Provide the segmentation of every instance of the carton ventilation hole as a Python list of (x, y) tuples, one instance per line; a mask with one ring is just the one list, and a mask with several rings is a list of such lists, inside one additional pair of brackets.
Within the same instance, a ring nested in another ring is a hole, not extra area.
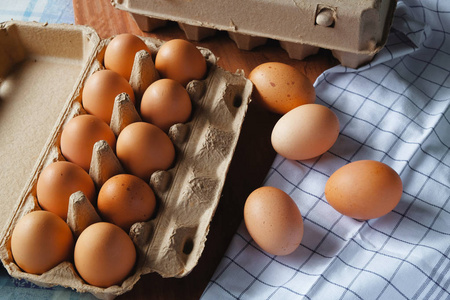
[(235, 96), (234, 95), (233, 106), (237, 108), (241, 106), (242, 104), (242, 99), (241, 95), (237, 94)]
[(188, 255), (192, 252), (194, 245), (193, 240), (190, 238), (189, 238), (184, 242), (183, 249), (184, 250), (182, 250), (184, 254)]

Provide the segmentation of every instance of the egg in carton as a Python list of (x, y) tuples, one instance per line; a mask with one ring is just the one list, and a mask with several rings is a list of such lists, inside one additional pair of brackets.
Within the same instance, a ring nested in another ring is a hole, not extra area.
[[(11, 21), (0, 24), (0, 47), (1, 75), (0, 96), (5, 110), (0, 119), (1, 138), (8, 137), (2, 152), (2, 166), (7, 171), (2, 174), (2, 214), (4, 222), (0, 243), (0, 256), (3, 264), (10, 275), (19, 279), (24, 279), (42, 286), (60, 285), (82, 292), (89, 292), (101, 299), (111, 299), (130, 290), (142, 275), (155, 271), (163, 277), (183, 277), (190, 273), (197, 263), (205, 245), (210, 223), (216, 209), (237, 142), (250, 99), (252, 85), (239, 70), (233, 74), (222, 69), (216, 65), (216, 58), (208, 49), (200, 48), (207, 63), (207, 74), (204, 79), (191, 81), (186, 87), (192, 102), (193, 109), (189, 122), (172, 125), (168, 134), (175, 147), (176, 158), (171, 168), (153, 173), (149, 183), (155, 193), (158, 203), (157, 213), (149, 221), (136, 223), (131, 228), (129, 234), (135, 245), (137, 253), (137, 260), (132, 272), (120, 285), (102, 288), (88, 284), (80, 277), (71, 261), (64, 262), (41, 275), (29, 274), (20, 269), (14, 261), (11, 250), (11, 237), (15, 224), (27, 213), (40, 209), (36, 196), (36, 185), (41, 171), (49, 164), (65, 159), (60, 150), (61, 133), (68, 121), (77, 116), (86, 113), (82, 106), (81, 97), (83, 86), (89, 76), (103, 67), (102, 63), (106, 47), (110, 40), (101, 40), (93, 29), (86, 26), (62, 25), (52, 25), (30, 22)], [(109, 178), (125, 171), (111, 147), (104, 141), (98, 141), (94, 147), (89, 173), (98, 188)], [(157, 78), (151, 67), (152, 59), (164, 42), (153, 38), (142, 38), (152, 53), (139, 52), (136, 57), (130, 82), (136, 94), (141, 96), (146, 87)], [(76, 238), (90, 224), (101, 221), (94, 207), (81, 191), (71, 195), (67, 220)], [(116, 97), (110, 126), (117, 136), (128, 124), (141, 121), (139, 114), (126, 94), (121, 94)], [(61, 77), (72, 81), (65, 86), (60, 85)]]
[(228, 0), (219, 2), (211, 0), (197, 0), (176, 2), (168, 1), (121, 0), (111, 0), (112, 5), (117, 8), (131, 13), (139, 27), (144, 31), (150, 31), (166, 25), (170, 21), (177, 22), (188, 39), (197, 41), (215, 35), (217, 31), (225, 31), (236, 44), (239, 49), (250, 50), (264, 44), (270, 39), (279, 41), (280, 45), (288, 54), (290, 58), (301, 60), (310, 55), (316, 54), (320, 48), (329, 49), (342, 65), (349, 67), (356, 68), (371, 61), (375, 54), (382, 49), (387, 39), (397, 1), (393, 0), (308, 0), (244, 1)]

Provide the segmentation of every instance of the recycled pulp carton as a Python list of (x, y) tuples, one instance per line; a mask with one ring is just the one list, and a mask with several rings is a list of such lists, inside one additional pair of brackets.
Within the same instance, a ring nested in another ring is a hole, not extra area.
[[(93, 294), (99, 298), (112, 298), (130, 290), (143, 274), (157, 272), (164, 277), (181, 277), (187, 275), (196, 265), (203, 250), (210, 223), (218, 203), (228, 168), (232, 158), (249, 101), (252, 88), (251, 82), (240, 72), (232, 74), (216, 66), (216, 57), (208, 49), (200, 48), (207, 62), (208, 72), (205, 79), (190, 82), (187, 88), (193, 104), (193, 114), (189, 123), (172, 125), (169, 134), (176, 148), (176, 162), (170, 170), (155, 172), (150, 182), (160, 204), (155, 219), (133, 225), (130, 235), (136, 246), (138, 259), (132, 274), (120, 285), (104, 288), (89, 285), (80, 278), (71, 262), (64, 262), (46, 273), (39, 275), (24, 273), (14, 262), (10, 247), (11, 234), (17, 221), (28, 212), (40, 209), (36, 197), (36, 183), (42, 169), (53, 161), (64, 160), (59, 148), (61, 132), (67, 122), (76, 115), (85, 113), (81, 104), (81, 93), (85, 80), (95, 71), (101, 69), (104, 51), (109, 40), (101, 40), (94, 30), (86, 26), (66, 25), (53, 25), (30, 22), (12, 22), (0, 23), (0, 161), (2, 169), (0, 194), (1, 210), (0, 258), (9, 274), (17, 278), (28, 280), (42, 286), (58, 285)], [(154, 56), (163, 42), (152, 38), (143, 38)], [(115, 117), (120, 119), (116, 131), (134, 120), (126, 113), (122, 115), (114, 111)], [(98, 168), (89, 174), (94, 178), (99, 178)]]
[(209, 0), (174, 1), (160, 0), (148, 1), (144, 0), (111, 0), (112, 5), (119, 9), (132, 13), (137, 23), (143, 31), (149, 31), (164, 25), (166, 21), (177, 21), (189, 40), (199, 40), (215, 34), (217, 30), (226, 31), (240, 49), (249, 50), (257, 46), (265, 44), (268, 39), (277, 39), (292, 59), (302, 59), (317, 52), (321, 48), (330, 49), (335, 57), (340, 61), (342, 65), (355, 68), (370, 61), (376, 53), (383, 48), (388, 35), (397, 1), (393, 0), (271, 0), (246, 1), (226, 0), (221, 1)]

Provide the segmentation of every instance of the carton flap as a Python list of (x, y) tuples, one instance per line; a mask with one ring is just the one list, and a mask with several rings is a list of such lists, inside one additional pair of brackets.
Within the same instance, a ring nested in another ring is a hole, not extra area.
[[(88, 50), (94, 47), (87, 44), (82, 32), (85, 28), (78, 30), (73, 30), (75, 26), (68, 25), (75, 33), (69, 35), (63, 32), (65, 27), (56, 28), (49, 25), (32, 26), (19, 22), (8, 22), (1, 24), (0, 45), (9, 45), (2, 48), (0, 55), (0, 61), (8, 61), (10, 65), (9, 69), (1, 73), (0, 90), (0, 162), (2, 169), (0, 176), (0, 229), (4, 229), (5, 225), (16, 206), (19, 199), (31, 178), (37, 162), (67, 101), (75, 91), (76, 84), (82, 73), (89, 55)], [(55, 37), (49, 40), (49, 36)], [(29, 41), (30, 36), (34, 37)]]

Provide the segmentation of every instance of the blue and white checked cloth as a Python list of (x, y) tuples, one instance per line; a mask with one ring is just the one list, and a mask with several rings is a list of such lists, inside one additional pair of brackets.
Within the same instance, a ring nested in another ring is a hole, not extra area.
[(54, 23), (61, 23), (74, 24), (74, 16), (72, 0), (0, 0), (0, 22), (8, 21), (12, 19), (23, 21), (32, 21)]
[[(242, 223), (204, 293), (202, 299), (327, 299), (450, 299), (450, 81), (450, 0), (404, 0), (399, 2), (388, 43), (371, 64), (357, 71), (339, 66), (326, 71), (315, 82), (318, 103), (328, 106), (336, 113), (340, 121), (340, 135), (335, 145), (321, 157), (306, 161), (291, 161), (277, 155), (263, 185), (280, 187), (295, 200), (304, 218), (304, 235), (301, 245), (293, 254), (286, 256), (273, 256), (263, 252), (252, 240)], [(360, 222), (341, 215), (329, 206), (324, 196), (325, 182), (336, 169), (350, 162), (364, 159), (378, 160), (392, 166), (400, 175), (405, 187), (400, 203), (391, 213), (378, 219)]]

